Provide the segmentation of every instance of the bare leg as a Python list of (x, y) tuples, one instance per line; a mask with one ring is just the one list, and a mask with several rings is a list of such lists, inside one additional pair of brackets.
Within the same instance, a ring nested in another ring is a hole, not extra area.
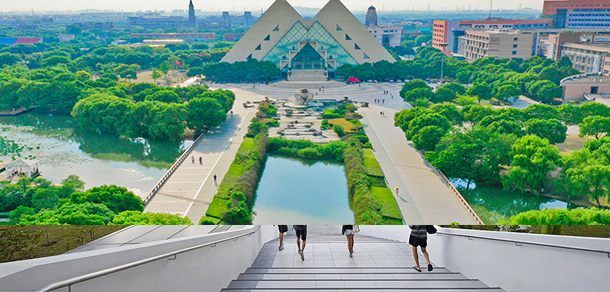
[(354, 238), (354, 236), (352, 235), (347, 235), (348, 249), (350, 256), (353, 252)]
[(412, 246), (412, 250), (413, 256), (416, 266), (414, 266), (418, 269), (422, 269), (420, 267), (418, 255), (417, 251), (417, 247), (416, 246)]
[(280, 246), (283, 246), (283, 239), (284, 235), (285, 234), (281, 233), (279, 235)]
[(303, 240), (301, 250), (302, 251), (304, 252), (306, 244), (306, 240)]
[(425, 247), (421, 247), (422, 252), (426, 260), (428, 265), (432, 264), (430, 263), (429, 254), (428, 254), (426, 249)]
[(297, 246), (299, 251), (301, 251), (301, 246), (300, 239), (301, 238), (297, 237)]

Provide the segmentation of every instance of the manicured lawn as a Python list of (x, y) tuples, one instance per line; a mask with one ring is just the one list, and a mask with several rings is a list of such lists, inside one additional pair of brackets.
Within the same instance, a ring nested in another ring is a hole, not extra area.
[[(221, 188), (228, 185), (233, 185), (233, 183), (238, 181), (245, 171), (245, 165), (239, 163), (244, 160), (240, 158), (248, 155), (251, 150), (255, 148), (255, 143), (253, 138), (245, 138), (238, 151), (235, 159), (231, 165), (221, 184)], [(226, 204), (229, 198), (220, 194), (230, 192), (223, 192), (219, 191), (208, 208), (205, 219), (211, 219), (210, 217), (216, 218), (220, 222), (223, 217), (223, 213), (227, 210)]]
[(384, 174), (371, 149), (364, 149), (363, 154), (364, 161), (364, 165), (366, 168), (367, 174), (371, 176), (384, 177)]
[(402, 220), (401, 214), (394, 197), (391, 190), (388, 188), (372, 187), (371, 192), (372, 196), (382, 202), (383, 204), (382, 212), (383, 216), (387, 217), (391, 219)]
[(346, 133), (352, 133), (357, 132), (355, 131), (361, 127), (358, 125), (356, 125), (344, 118), (339, 118), (337, 119), (333, 119), (328, 121), (331, 126), (338, 125), (342, 126)]

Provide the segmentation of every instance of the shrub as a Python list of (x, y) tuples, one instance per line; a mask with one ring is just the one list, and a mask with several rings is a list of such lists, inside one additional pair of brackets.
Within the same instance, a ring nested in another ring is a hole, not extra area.
[(342, 118), (343, 116), (339, 111), (338, 109), (328, 109), (322, 114), (322, 118), (327, 119), (329, 119)]
[(346, 136), (345, 135), (345, 131), (343, 127), (339, 125), (334, 125), (333, 127), (333, 131), (340, 137)]
[(610, 224), (610, 210), (602, 210), (595, 208), (590, 208), (588, 209), (574, 209), (570, 210), (566, 209), (556, 209), (534, 210), (525, 212), (512, 216), (508, 221), (500, 222), (500, 224), (507, 225), (606, 225)]

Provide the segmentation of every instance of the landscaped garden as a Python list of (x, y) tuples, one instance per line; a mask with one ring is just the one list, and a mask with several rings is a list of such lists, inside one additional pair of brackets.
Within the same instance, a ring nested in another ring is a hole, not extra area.
[[(334, 194), (348, 197), (346, 201), (353, 213), (353, 221), (358, 224), (403, 224), (402, 216), (392, 193), (386, 184), (384, 174), (374, 155), (367, 137), (364, 132), (362, 124), (358, 119), (362, 117), (356, 113), (357, 107), (346, 101), (335, 108), (326, 110), (323, 115), (322, 128), (332, 128), (342, 140), (323, 144), (304, 139), (293, 140), (282, 137), (268, 138), (268, 129), (270, 112), (274, 113), (275, 108), (266, 102), (261, 102), (257, 116), (252, 121), (249, 131), (206, 214), (201, 220), (201, 224), (251, 224), (257, 214), (253, 210), (257, 201), (259, 182), (264, 174), (267, 157), (282, 157), (306, 161), (313, 165), (321, 161), (330, 165), (343, 165), (346, 180), (343, 181), (345, 194)], [(331, 198), (306, 199), (301, 202), (315, 206), (327, 205)], [(306, 192), (300, 192), (301, 196), (313, 197), (314, 187)], [(341, 180), (322, 183), (341, 184)], [(323, 182), (310, 181), (311, 186)], [(299, 176), (298, 172), (289, 175)], [(294, 171), (288, 168), (287, 172)], [(291, 193), (284, 195), (290, 197)]]

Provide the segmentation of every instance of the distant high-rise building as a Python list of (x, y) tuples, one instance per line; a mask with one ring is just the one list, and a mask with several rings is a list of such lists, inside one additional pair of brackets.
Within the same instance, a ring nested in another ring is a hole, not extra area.
[(246, 26), (248, 26), (250, 21), (251, 21), (252, 17), (252, 13), (249, 11), (245, 11), (244, 14), (244, 21)]
[(222, 20), (221, 27), (226, 28), (230, 28), (231, 26), (231, 17), (228, 11), (224, 11), (222, 14)]
[(367, 28), (373, 28), (377, 26), (378, 26), (378, 19), (376, 9), (374, 6), (370, 6), (368, 9), (366, 16), (366, 20), (365, 24)]
[(543, 17), (553, 19), (555, 27), (559, 28), (582, 29), (606, 29), (610, 28), (610, 14), (607, 13), (610, 11), (610, 1), (606, 0), (579, 0), (553, 1), (545, 0), (543, 6)]
[(196, 21), (196, 17), (194, 7), (192, 0), (190, 0), (189, 9), (189, 26), (193, 28), (196, 28), (197, 26)]

